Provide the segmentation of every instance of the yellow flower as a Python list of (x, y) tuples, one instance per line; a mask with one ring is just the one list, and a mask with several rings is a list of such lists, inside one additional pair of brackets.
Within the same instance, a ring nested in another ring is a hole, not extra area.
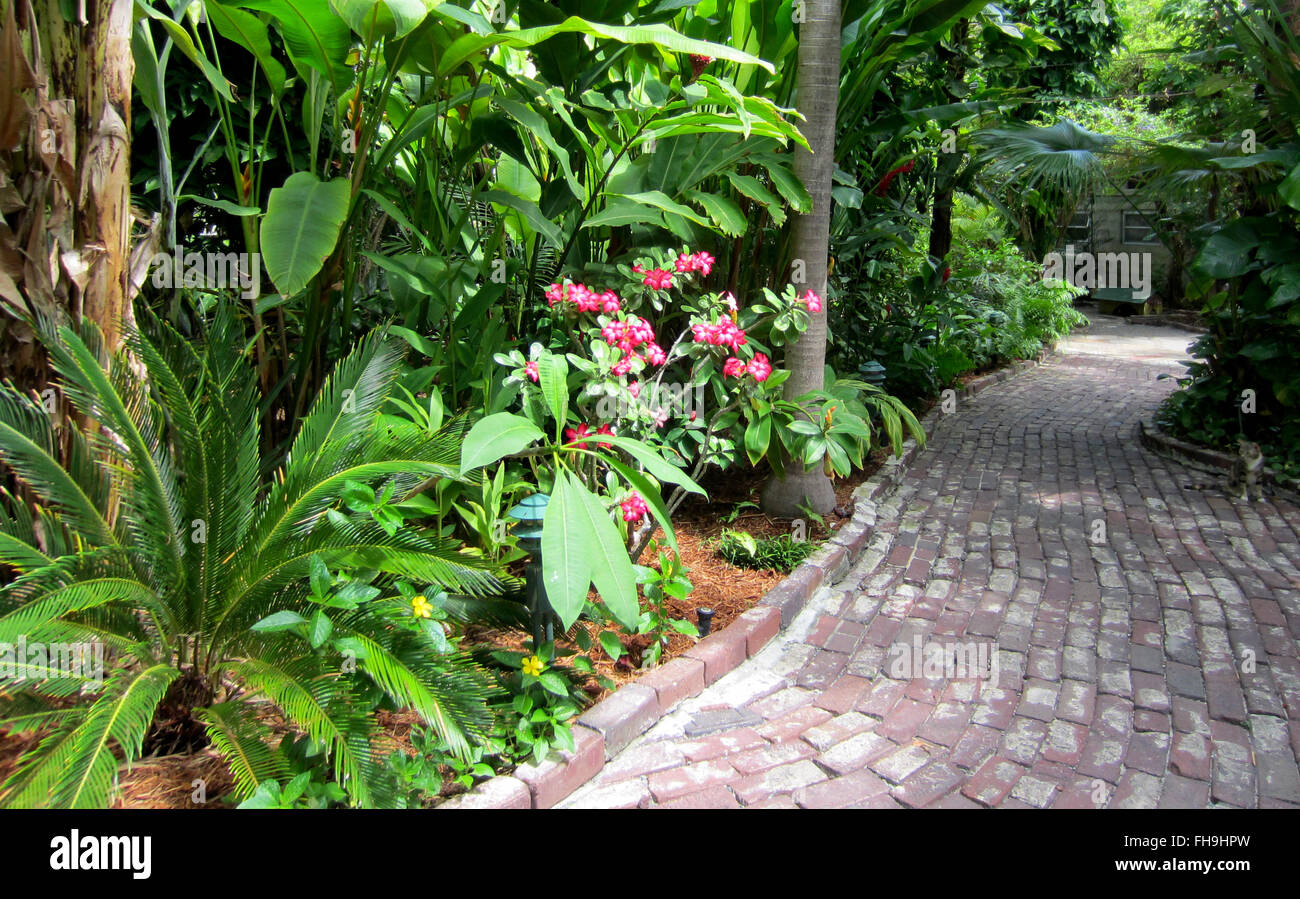
[(412, 613), (414, 617), (421, 618), (428, 618), (432, 617), (432, 604), (428, 601), (424, 595), (416, 595), (411, 602)]
[(523, 659), (522, 666), (523, 673), (534, 676), (539, 676), (543, 670), (544, 666), (540, 658), (536, 656), (532, 656)]

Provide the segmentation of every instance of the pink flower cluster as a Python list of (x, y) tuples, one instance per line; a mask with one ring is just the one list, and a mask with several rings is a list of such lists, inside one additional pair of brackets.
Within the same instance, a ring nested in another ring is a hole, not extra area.
[[(601, 336), (607, 343), (622, 350), (625, 356), (613, 366), (612, 372), (617, 376), (625, 375), (633, 368), (633, 363), (642, 359), (653, 365), (663, 365), (667, 360), (667, 354), (655, 341), (653, 330), (646, 320), (634, 315), (621, 320), (617, 319), (609, 321), (601, 330)], [(644, 358), (637, 350), (644, 345)]]
[(645, 275), (643, 283), (655, 290), (666, 290), (674, 287), (674, 275), (666, 270), (657, 268), (647, 271), (643, 270)]
[(693, 254), (680, 254), (675, 265), (677, 272), (685, 273), (698, 271), (704, 276), (708, 277), (716, 260), (708, 253), (703, 251)]
[(562, 302), (572, 302), (580, 312), (603, 312), (607, 314), (615, 314), (621, 310), (621, 300), (614, 291), (610, 290), (598, 293), (582, 284), (556, 284), (551, 285), (545, 292), (549, 307), (553, 307)]
[(627, 522), (635, 522), (641, 520), (648, 511), (648, 507), (638, 493), (634, 492), (629, 497), (620, 503), (623, 520)]
[(748, 364), (736, 357), (729, 357), (724, 364), (724, 375), (728, 377), (743, 377), (747, 372), (759, 382), (767, 380), (773, 370), (767, 355), (757, 352)]
[(539, 381), (539, 376), (538, 363), (535, 361), (527, 361), (524, 366), (525, 374), (535, 383)]
[(695, 323), (691, 325), (695, 342), (718, 346), (727, 346), (735, 350), (748, 342), (745, 332), (730, 320), (724, 319), (717, 324)]

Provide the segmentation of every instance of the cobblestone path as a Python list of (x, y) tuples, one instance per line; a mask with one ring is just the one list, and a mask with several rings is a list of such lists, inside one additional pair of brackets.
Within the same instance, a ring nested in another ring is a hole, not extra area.
[[(751, 660), (676, 709), (609, 762), (598, 777), (561, 804), (568, 807), (1300, 807), (1300, 509), (1282, 500), (1241, 503), (1219, 491), (1186, 486), (1196, 477), (1140, 447), (1135, 426), (1173, 386), (1160, 372), (1176, 373), (1187, 333), (1100, 320), (1044, 365), (978, 394), (945, 419), (900, 486), (879, 498), (877, 525), (864, 559), (885, 557), (870, 573), (860, 566), (812, 600), (790, 627)], [(906, 649), (921, 648), (923, 661), (934, 645), (966, 649), (947, 671), (902, 668)], [(955, 665), (996, 644), (997, 679), (971, 677)]]

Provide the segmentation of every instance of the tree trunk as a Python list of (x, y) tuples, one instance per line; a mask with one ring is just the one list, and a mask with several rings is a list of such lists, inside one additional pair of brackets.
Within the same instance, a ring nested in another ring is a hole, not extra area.
[[(929, 255), (941, 261), (949, 254), (952, 244), (952, 218), (954, 202), (954, 184), (962, 162), (962, 155), (958, 152), (944, 152), (942, 145), (936, 159), (934, 196), (931, 211), (932, 216), (929, 240)], [(952, 50), (941, 43), (935, 46), (935, 53), (944, 70), (945, 82), (942, 89), (946, 103), (953, 103), (962, 99), (954, 93), (951, 84), (964, 83), (966, 73), (963, 58), (963, 50), (970, 20), (963, 19), (955, 24), (951, 33)]]
[[(830, 210), (839, 87), (841, 30), (839, 0), (805, 0), (805, 16), (798, 34), (797, 106), (806, 119), (802, 129), (813, 151), (795, 150), (794, 170), (812, 198), (810, 214), (794, 217), (792, 260), (802, 265), (806, 280), (802, 285), (825, 297), (829, 251)], [(835, 507), (835, 495), (829, 479), (820, 467), (800, 471), (798, 461), (787, 460), (785, 477), (772, 477), (763, 491), (763, 508), (771, 515), (795, 518), (805, 506), (822, 515)], [(792, 372), (784, 387), (784, 396), (790, 400), (809, 391), (823, 388), (827, 333), (826, 303), (822, 305), (798, 340), (786, 347), (785, 364)]]
[(5, 89), (0, 98), (0, 191), (5, 191), (4, 224), (0, 224), (0, 292), (5, 304), (3, 352), (26, 346), (28, 370), (14, 373), (21, 387), (39, 387), (45, 382), (44, 362), (23, 319), (78, 323), (87, 317), (104, 332), (106, 349), (119, 347), (131, 296), (130, 107), (133, 66), (131, 50), (132, 0), (107, 0), (80, 3), (69, 20), (63, 17), (60, 0), (0, 0), (0, 71), (7, 70)]

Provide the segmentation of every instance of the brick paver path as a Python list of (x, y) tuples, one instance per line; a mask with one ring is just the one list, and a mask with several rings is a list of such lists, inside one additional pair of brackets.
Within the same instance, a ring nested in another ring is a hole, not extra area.
[[(1100, 321), (1047, 364), (979, 394), (945, 420), (902, 484), (878, 503), (878, 525), (860, 567), (816, 597), (787, 630), (750, 661), (678, 708), (607, 764), (600, 776), (567, 799), (564, 806), (785, 807), (1203, 807), (1300, 806), (1300, 660), (1300, 510), (1283, 500), (1244, 503), (1185, 486), (1195, 477), (1139, 447), (1134, 427), (1173, 386), (1155, 375), (1173, 371), (1187, 333)], [(997, 681), (900, 669), (903, 647), (955, 644), (974, 650), (997, 644)], [(862, 567), (884, 554), (883, 563), (867, 574)]]

